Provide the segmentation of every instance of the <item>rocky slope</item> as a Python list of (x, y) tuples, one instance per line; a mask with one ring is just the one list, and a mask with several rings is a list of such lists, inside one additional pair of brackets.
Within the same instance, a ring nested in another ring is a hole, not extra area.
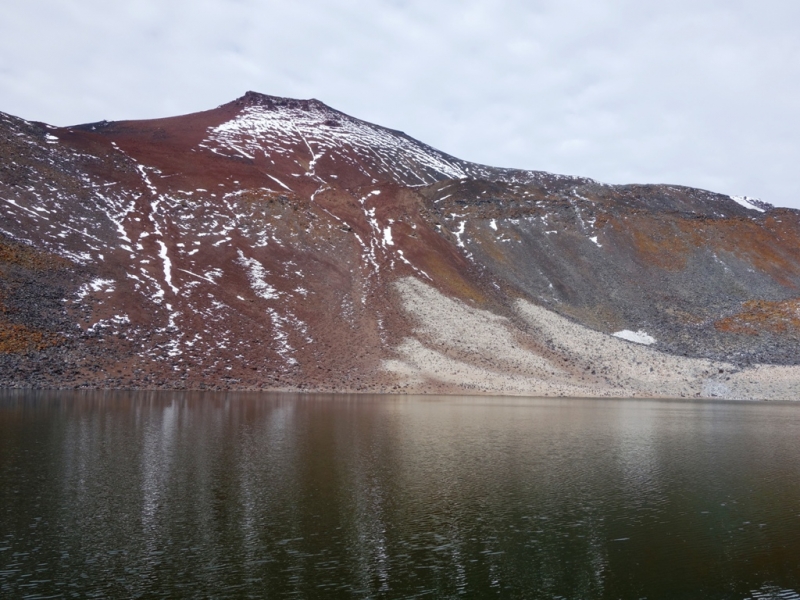
[(800, 213), (751, 200), (669, 185), (608, 186), (583, 178), (481, 166), (449, 156), (399, 133), (349, 117), (315, 100), (290, 100), (252, 93), (210, 111), (173, 118), (58, 128), (0, 114), (0, 382), (1, 386), (362, 390), (528, 394), (678, 396), (795, 399), (800, 388)]

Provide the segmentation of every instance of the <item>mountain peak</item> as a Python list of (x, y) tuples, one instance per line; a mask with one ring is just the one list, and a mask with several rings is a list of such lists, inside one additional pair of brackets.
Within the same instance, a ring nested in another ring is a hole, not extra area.
[(326, 109), (331, 111), (338, 112), (316, 99), (297, 99), (274, 96), (250, 90), (242, 96), (233, 101), (233, 104), (243, 106), (258, 106), (270, 108), (288, 108), (305, 110), (316, 109)]
[(283, 98), (251, 92), (216, 109), (175, 117), (53, 129), (3, 115), (0, 129), (0, 386), (200, 387), (526, 394), (704, 396), (796, 398), (800, 389), (800, 257), (800, 211), (769, 208), (758, 201), (668, 185), (603, 185), (587, 179), (479, 165), (451, 156), (402, 133), (340, 113), (319, 101)]

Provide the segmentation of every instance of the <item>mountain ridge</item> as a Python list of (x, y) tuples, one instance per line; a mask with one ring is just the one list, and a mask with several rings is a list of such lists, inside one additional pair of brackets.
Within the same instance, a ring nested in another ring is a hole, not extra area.
[[(793, 398), (797, 388), (800, 212), (697, 189), (666, 185), (606, 185), (590, 179), (479, 165), (450, 156), (399, 132), (350, 117), (316, 100), (292, 100), (250, 92), (213, 110), (162, 119), (98, 123), (58, 128), (0, 114), (0, 269), (0, 383), (13, 386), (362, 390), (533, 394), (760, 397)], [(589, 348), (566, 343), (561, 334), (592, 339), (611, 355), (593, 359)], [(454, 313), (472, 325), (454, 338), (440, 327)], [(685, 378), (651, 377), (647, 369), (672, 361)], [(647, 347), (623, 339), (626, 331), (654, 341)], [(18, 257), (29, 253), (48, 268), (38, 269)], [(620, 364), (613, 355), (630, 355), (633, 366)]]

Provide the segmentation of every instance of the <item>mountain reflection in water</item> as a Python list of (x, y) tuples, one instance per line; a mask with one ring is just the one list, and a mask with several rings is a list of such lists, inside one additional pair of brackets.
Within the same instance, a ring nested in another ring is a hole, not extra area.
[(663, 401), (127, 392), (59, 393), (3, 392), (0, 398), (0, 593), (4, 597), (335, 597), (682, 598), (800, 598), (800, 405)]

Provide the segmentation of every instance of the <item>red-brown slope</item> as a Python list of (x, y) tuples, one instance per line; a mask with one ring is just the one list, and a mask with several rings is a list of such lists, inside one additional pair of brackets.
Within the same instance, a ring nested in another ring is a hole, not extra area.
[[(376, 182), (356, 160), (340, 168), (315, 157), (308, 139), (285, 139), (279, 152), (264, 152), (252, 158), (220, 154), (219, 147), (204, 141), (209, 129), (236, 118), (247, 99), (203, 113), (173, 119), (52, 129), (44, 134), (62, 161), (77, 171), (80, 181), (49, 197), (36, 196), (32, 203), (64, 223), (64, 228), (45, 229), (38, 214), (18, 203), (10, 205), (18, 229), (39, 234), (37, 242), (89, 266), (95, 275), (71, 294), (67, 312), (90, 311), (82, 321), (84, 344), (118, 343), (123, 338), (126, 348), (109, 356), (114, 368), (97, 374), (136, 385), (228, 384), (252, 387), (310, 385), (343, 389), (381, 381), (379, 349), (388, 347), (408, 328), (391, 303), (389, 282), (403, 275), (435, 276), (444, 290), (455, 289), (477, 297), (475, 287), (464, 279), (465, 259), (425, 223), (420, 196), (392, 182)], [(70, 225), (70, 213), (79, 203), (94, 208)], [(348, 148), (328, 162), (342, 161)]]
[(49, 347), (18, 344), (0, 353), (0, 374), (8, 384), (174, 387), (306, 387), (337, 390), (390, 387), (403, 382), (383, 367), (405, 340), (422, 335), (392, 282), (411, 276), (470, 306), (515, 318), (515, 299), (530, 299), (602, 332), (643, 328), (657, 336), (659, 348), (674, 353), (748, 361), (789, 362), (798, 355), (795, 327), (765, 328), (726, 325), (729, 319), (763, 318), (748, 302), (786, 303), (800, 294), (800, 222), (796, 211), (771, 209), (698, 190), (660, 186), (605, 186), (583, 179), (484, 167), (455, 159), (396, 132), (353, 119), (316, 101), (297, 101), (252, 94), (210, 111), (175, 118), (54, 128), (3, 116), (0, 125), (0, 236), (70, 260), (69, 277), (17, 272), (51, 300), (27, 302), (41, 313), (63, 312), (46, 329), (31, 327), (39, 317), (23, 316), (24, 293), (13, 290), (14, 325), (60, 337)]

